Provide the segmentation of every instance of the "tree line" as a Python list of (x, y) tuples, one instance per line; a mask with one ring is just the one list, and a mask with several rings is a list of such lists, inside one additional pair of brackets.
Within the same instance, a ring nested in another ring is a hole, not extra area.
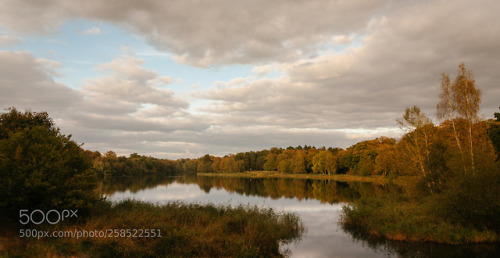
[(152, 157), (140, 155), (136, 153), (130, 154), (130, 157), (118, 156), (115, 152), (111, 151), (106, 152), (104, 155), (96, 151), (86, 151), (87, 155), (92, 162), (92, 169), (97, 176), (127, 176), (151, 174), (158, 174), (175, 175), (176, 173), (174, 163), (173, 161), (166, 159), (160, 159)]
[[(179, 161), (180, 165), (178, 169), (183, 172), (188, 173), (232, 173), (248, 171), (276, 171), (284, 173), (338, 174), (349, 174), (364, 175), (383, 174), (387, 173), (387, 160), (382, 158), (386, 156), (387, 150), (395, 145), (396, 139), (385, 137), (381, 137), (373, 140), (369, 140), (358, 143), (346, 149), (327, 147), (302, 146), (282, 148), (274, 147), (268, 150), (243, 152), (222, 157), (217, 157), (207, 154), (198, 159), (187, 159)], [(381, 158), (376, 159), (380, 154)]]
[[(118, 157), (115, 152), (109, 151), (103, 155), (98, 152), (86, 152), (93, 161), (93, 169), (99, 175), (129, 175), (160, 173), (171, 175), (205, 173), (235, 173), (247, 171), (276, 171), (284, 173), (337, 174), (399, 176), (399, 175), (424, 176), (439, 174), (450, 155), (459, 153), (459, 160), (452, 159), (451, 163), (456, 164), (460, 163), (463, 170), (476, 170), (478, 160), (486, 158), (496, 160), (500, 149), (500, 113), (496, 113), (496, 119), (467, 121), (464, 117), (444, 120), (441, 124), (435, 126), (416, 105), (407, 109), (402, 117), (397, 120), (401, 128), (406, 132), (401, 139), (385, 137), (362, 141), (346, 149), (327, 147), (302, 146), (282, 148), (275, 147), (267, 150), (243, 152), (219, 157), (207, 154), (197, 159), (181, 159), (175, 160), (161, 159), (133, 154), (128, 157), (122, 156)], [(474, 159), (474, 153), (479, 156)]]

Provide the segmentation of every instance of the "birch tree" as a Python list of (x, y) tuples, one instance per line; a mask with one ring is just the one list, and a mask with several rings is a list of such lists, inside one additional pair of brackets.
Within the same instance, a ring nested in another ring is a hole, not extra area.
[[(462, 156), (462, 161), (464, 164), (464, 170), (467, 171), (466, 167), (470, 165), (473, 174), (475, 172), (474, 155), (474, 143), (473, 126), (478, 120), (479, 107), (481, 100), (481, 92), (476, 86), (474, 77), (471, 71), (466, 68), (465, 64), (461, 63), (458, 67), (458, 72), (454, 81), (450, 84), (449, 76), (444, 73), (442, 77), (440, 101), (437, 107), (437, 112), (438, 118), (451, 121), (453, 132), (458, 147)], [(457, 128), (456, 125), (457, 118), (463, 119), (466, 125), (466, 131), (461, 133)], [(464, 158), (466, 151), (470, 157), (470, 164), (466, 164), (465, 158)], [(463, 133), (466, 138), (466, 142), (462, 143), (460, 140)]]
[(423, 177), (426, 176), (428, 172), (426, 166), (426, 162), (429, 158), (429, 147), (431, 143), (430, 131), (430, 127), (433, 127), (431, 120), (422, 112), (418, 106), (414, 106), (406, 109), (403, 117), (396, 120), (401, 128), (405, 133), (402, 139), (403, 152), (411, 161)]

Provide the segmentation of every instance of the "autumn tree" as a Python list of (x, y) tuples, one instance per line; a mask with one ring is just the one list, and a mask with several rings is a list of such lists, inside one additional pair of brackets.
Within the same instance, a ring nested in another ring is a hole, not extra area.
[(305, 151), (297, 149), (295, 152), (295, 154), (293, 160), (293, 168), (292, 172), (295, 173), (306, 173), (306, 156)]
[(400, 142), (403, 152), (422, 176), (426, 176), (428, 172), (426, 166), (426, 162), (429, 158), (431, 141), (431, 134), (434, 127), (431, 121), (416, 105), (410, 108), (406, 108), (405, 112), (402, 118), (397, 119), (397, 122), (401, 128), (405, 133)]
[(465, 164), (465, 160), (462, 145), (460, 139), (459, 131), (457, 130), (456, 119), (456, 106), (454, 102), (454, 97), (452, 89), (451, 82), (448, 75), (443, 73), (441, 80), (441, 92), (439, 95), (440, 101), (437, 105), (437, 118), (441, 120), (448, 121), (451, 125), (453, 132), (453, 136), (461, 156), (462, 164), (465, 171), (466, 169)]
[(277, 169), (277, 157), (278, 155), (274, 153), (270, 152), (271, 153), (268, 153), (266, 157), (266, 161), (263, 166), (263, 169), (267, 171), (276, 171)]
[(212, 162), (213, 160), (212, 167), (213, 172), (217, 173), (222, 172), (222, 166), (223, 168), (222, 159), (224, 158), (218, 157), (213, 157)]
[(316, 148), (312, 147), (310, 147), (306, 145), (304, 148), (304, 149), (307, 153), (306, 160), (306, 169), (308, 173), (313, 172), (313, 168), (312, 170), (313, 164), (313, 159), (316, 154), (318, 150)]
[(334, 156), (331, 151), (327, 151), (323, 150), (324, 151), (320, 151), (316, 152), (316, 154), (313, 158), (313, 164), (312, 169), (314, 173), (328, 174), (332, 174), (335, 173), (336, 169), (336, 161)]
[(243, 172), (245, 168), (244, 165), (244, 161), (242, 160), (237, 160), (235, 159), (235, 155), (231, 155), (223, 157), (221, 162), (222, 164), (222, 172), (226, 173), (230, 173)]
[(500, 159), (500, 112), (495, 112), (494, 115), (496, 119), (491, 119), (487, 122), (489, 122), (488, 131), (488, 135), (491, 140), (495, 150), (497, 156), (497, 160)]
[[(473, 129), (474, 125), (478, 120), (479, 107), (481, 100), (481, 92), (476, 86), (474, 77), (471, 71), (466, 69), (465, 64), (461, 63), (458, 67), (458, 73), (452, 84), (447, 74), (442, 74), (440, 101), (437, 106), (437, 114), (439, 119), (449, 120), (452, 125), (454, 138), (461, 155), (465, 172), (469, 166), (473, 174), (475, 171), (474, 144), (474, 134)], [(461, 130), (461, 127), (457, 127), (460, 118), (465, 125), (465, 130)], [(467, 151), (469, 157), (466, 161), (465, 157)], [(461, 140), (464, 135), (466, 140)]]
[(292, 149), (288, 149), (284, 151), (277, 157), (277, 171), (287, 173), (292, 173), (293, 171), (293, 164), (294, 150)]
[(389, 174), (400, 174), (404, 169), (401, 168), (400, 151), (399, 153), (395, 144), (385, 144), (381, 146), (377, 149), (378, 154), (375, 160), (375, 173), (385, 176)]
[(213, 161), (210, 156), (211, 155), (207, 154), (205, 155), (199, 159), (198, 160), (197, 172), (200, 173), (209, 173), (213, 172), (213, 166), (212, 168)]
[(198, 161), (197, 159), (179, 159), (175, 161), (174, 162), (175, 172), (178, 174), (195, 174), (197, 173)]

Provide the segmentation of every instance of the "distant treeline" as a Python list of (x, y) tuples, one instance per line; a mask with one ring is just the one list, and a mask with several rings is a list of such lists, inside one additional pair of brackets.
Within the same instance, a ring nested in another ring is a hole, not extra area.
[(187, 173), (229, 173), (258, 170), (259, 171), (276, 171), (284, 173), (303, 173), (326, 174), (345, 174), (347, 173), (359, 175), (386, 174), (388, 170), (387, 166), (388, 158), (379, 158), (377, 161), (377, 156), (386, 157), (388, 149), (395, 148), (396, 140), (392, 138), (382, 137), (375, 139), (361, 142), (347, 149), (306, 146), (289, 147), (285, 149), (281, 148), (272, 148), (269, 150), (243, 152), (232, 155), (227, 155), (223, 157), (217, 157), (206, 155), (196, 160), (177, 160), (178, 170)]
[[(417, 130), (413, 129), (400, 139), (381, 137), (371, 140), (362, 141), (346, 149), (327, 147), (302, 146), (283, 148), (273, 148), (266, 150), (244, 152), (218, 157), (207, 154), (197, 159), (181, 159), (175, 160), (161, 159), (133, 154), (128, 157), (118, 156), (113, 151), (109, 151), (103, 155), (98, 152), (85, 151), (93, 161), (93, 169), (99, 175), (112, 175), (119, 176), (124, 175), (151, 174), (158, 173), (171, 175), (205, 173), (234, 173), (248, 171), (276, 171), (284, 173), (341, 174), (364, 175), (416, 175), (420, 173), (426, 173), (427, 168), (421, 166), (429, 159), (445, 152), (446, 144), (456, 140), (449, 137), (449, 132), (457, 129), (467, 127), (466, 121), (457, 120), (453, 123), (446, 121), (436, 126), (431, 123), (427, 123)], [(500, 151), (500, 126), (498, 120), (477, 121), (473, 126), (474, 132), (487, 132), (497, 153)], [(431, 142), (439, 142), (432, 149), (425, 145), (427, 140), (427, 146)], [(418, 109), (412, 112), (420, 112)], [(465, 138), (459, 141), (467, 141)], [(461, 137), (466, 137), (464, 133)]]
[(163, 174), (172, 175), (176, 174), (174, 163), (173, 161), (166, 159), (161, 159), (139, 155), (135, 152), (128, 157), (122, 156), (117, 156), (115, 152), (111, 151), (106, 152), (104, 155), (96, 151), (92, 152), (87, 150), (86, 154), (92, 161), (92, 170), (99, 176), (109, 175), (116, 176), (128, 176), (146, 174)]
[(102, 154), (98, 152), (86, 151), (87, 155), (93, 160), (93, 170), (99, 175), (128, 175), (160, 173), (173, 175), (178, 174), (217, 173), (234, 173), (248, 171), (276, 171), (286, 173), (344, 174), (349, 173), (358, 175), (387, 174), (390, 159), (386, 157), (392, 149), (396, 147), (396, 140), (392, 138), (382, 137), (375, 139), (361, 142), (347, 149), (306, 146), (282, 148), (273, 148), (266, 150), (245, 152), (218, 157), (207, 154), (197, 159), (181, 159), (175, 160), (161, 159), (133, 154), (128, 157), (118, 156), (112, 151)]

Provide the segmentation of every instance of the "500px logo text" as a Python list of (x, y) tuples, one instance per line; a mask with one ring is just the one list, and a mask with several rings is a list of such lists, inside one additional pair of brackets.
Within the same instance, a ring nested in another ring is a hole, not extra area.
[(38, 225), (44, 222), (46, 222), (53, 225), (63, 221), (68, 218), (77, 218), (78, 216), (77, 214), (78, 210), (71, 210), (65, 209), (61, 211), (56, 210), (52, 209), (46, 212), (41, 210), (37, 209), (31, 211), (27, 209), (20, 209), (19, 212), (19, 222), (24, 225), (31, 223)]

